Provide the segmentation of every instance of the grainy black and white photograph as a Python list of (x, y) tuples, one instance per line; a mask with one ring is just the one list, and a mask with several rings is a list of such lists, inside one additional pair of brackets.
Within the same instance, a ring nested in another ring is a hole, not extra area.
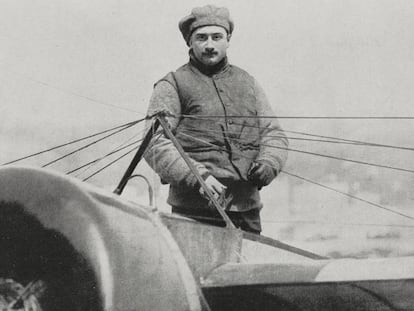
[(103, 0), (0, 0), (0, 310), (46, 311), (51, 310), (79, 311), (186, 310), (192, 311), (273, 310), (297, 311), (414, 310), (414, 2), (406, 0), (215, 0)]

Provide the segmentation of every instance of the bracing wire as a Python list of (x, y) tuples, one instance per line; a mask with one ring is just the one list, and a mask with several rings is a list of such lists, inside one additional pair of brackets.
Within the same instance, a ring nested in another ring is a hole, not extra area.
[[(290, 140), (294, 140), (311, 142), (326, 143), (340, 144), (349, 145), (353, 145), (365, 147), (381, 147), (399, 149), (414, 151), (414, 148), (385, 145), (381, 144), (371, 143), (360, 141), (355, 141), (343, 139), (332, 137), (325, 137), (331, 140), (321, 139), (312, 139), (282, 135), (266, 135), (266, 137), (271, 138), (286, 138)], [(222, 134), (223, 132), (219, 130), (209, 130), (191, 129), (191, 131), (198, 132), (209, 132), (213, 133)], [(226, 134), (230, 134), (239, 135), (241, 132), (233, 131), (226, 131)], [(249, 135), (243, 134), (244, 137), (257, 137), (257, 135)], [(249, 125), (243, 124), (243, 126), (249, 127)], [(263, 127), (259, 127), (262, 129), (268, 129)], [(288, 132), (290, 131), (283, 130), (283, 132)], [(242, 124), (235, 123), (234, 124), (240, 125)], [(309, 134), (310, 137), (314, 135)], [(319, 137), (317, 134), (315, 137)]]
[(74, 154), (91, 146), (95, 144), (119, 133), (137, 124), (138, 123), (133, 123), (121, 128), (110, 134), (106, 135), (103, 137), (93, 141), (73, 151), (55, 159), (41, 166), (43, 167), (43, 168), (55, 163), (69, 156)]
[(72, 91), (67, 89), (62, 88), (36, 79), (25, 76), (20, 74), (15, 74), (25, 79), (33, 82), (46, 87), (49, 88), (56, 90), (65, 94), (67, 94), (84, 99), (93, 103), (109, 107), (127, 111), (136, 113), (140, 113), (138, 111), (124, 107), (119, 106), (101, 101), (88, 96), (83, 95)]
[[(340, 138), (329, 136), (316, 135), (304, 133), (303, 132), (289, 131), (283, 130), (284, 132), (309, 136), (317, 137), (321, 138), (332, 139), (343, 142), (354, 143), (357, 145), (367, 146), (372, 147), (381, 147), (388, 148), (405, 150), (414, 151), (414, 148), (410, 147), (400, 146), (389, 145), (385, 144), (381, 144), (356, 140), (352, 140)], [(266, 130), (269, 128), (258, 126), (245, 124), (234, 122), (232, 124), (248, 127), (256, 128), (264, 130)]]
[(63, 147), (91, 138), (101, 135), (121, 128), (126, 127), (132, 124), (136, 124), (140, 122), (145, 120), (145, 118), (142, 118), (142, 119), (130, 122), (111, 128), (110, 129), (99, 132), (77, 139), (70, 141), (66, 143), (49, 148), (29, 155), (1, 164), (2, 166), (11, 164), (30, 158), (55, 150), (59, 148)]
[[(414, 116), (253, 116), (249, 115), (245, 116), (241, 115), (230, 115), (226, 116), (222, 115), (198, 115), (198, 116), (182, 114), (182, 115), (176, 117), (182, 117), (215, 118), (223, 118), (227, 117), (236, 118), (253, 118), (288, 119), (314, 119), (343, 120), (414, 120)], [(119, 106), (101, 101), (91, 97), (83, 95), (67, 89), (60, 87), (17, 73), (12, 73), (15, 75), (32, 82), (61, 92), (67, 94), (87, 100), (96, 104), (102, 105), (122, 110), (129, 111), (136, 113), (141, 113), (136, 110), (124, 107)]]
[(92, 164), (94, 164), (104, 159), (125, 149), (142, 141), (142, 139), (138, 139), (140, 140), (135, 140), (135, 141), (122, 147), (116, 149), (108, 153), (103, 156), (96, 159), (88, 162), (78, 167), (67, 172), (65, 173), (68, 175), (69, 175), (82, 169)]
[(139, 148), (139, 146), (135, 146), (135, 147), (129, 150), (123, 154), (121, 156), (110, 162), (103, 167), (98, 170), (92, 174), (87, 177), (83, 179), (82, 180), (82, 181), (86, 181), (90, 179), (94, 176), (98, 174), (109, 167), (117, 162)]
[[(349, 142), (337, 140), (333, 140), (313, 139), (305, 138), (289, 136), (281, 135), (266, 135), (266, 137), (271, 138), (286, 138), (290, 140), (306, 141), (309, 142), (328, 143), (339, 144), (350, 145), (365, 146), (365, 144), (356, 142)], [(205, 130), (193, 129), (190, 131), (199, 132), (210, 132), (220, 134), (224, 133), (223, 132), (219, 130)], [(226, 131), (226, 134), (231, 134), (236, 135), (240, 134), (240, 132), (232, 131)], [(249, 135), (243, 134), (244, 137), (257, 137), (257, 135)], [(414, 147), (413, 150), (414, 152)]]
[(352, 144), (362, 145), (372, 147), (381, 147), (395, 149), (414, 151), (414, 148), (412, 147), (398, 146), (386, 144), (383, 144), (368, 142), (357, 140), (353, 140), (335, 137), (319, 135), (314, 134), (295, 131), (289, 131), (284, 129), (284, 132), (289, 133), (302, 135), (327, 139), (334, 139), (341, 142)]
[[(367, 204), (387, 211), (391, 213), (397, 214), (406, 218), (414, 220), (414, 217), (405, 214), (386, 207), (382, 206), (378, 204), (358, 197), (341, 191), (332, 187), (326, 186), (295, 174), (287, 172), (284, 170), (282, 172), (290, 176), (300, 178), (305, 181), (319, 186), (325, 189), (336, 192), (340, 194), (351, 198), (357, 200), (361, 201)], [(186, 136), (191, 139), (201, 142), (205, 144), (210, 145), (220, 150), (229, 152), (225, 148), (218, 146), (199, 138), (181, 132), (182, 135)], [(254, 159), (243, 154), (239, 152), (233, 152), (236, 154), (247, 159), (254, 160)]]
[[(305, 154), (315, 156), (327, 158), (342, 161), (354, 163), (362, 165), (364, 165), (376, 167), (383, 168), (410, 173), (414, 173), (414, 170), (398, 167), (386, 165), (357, 160), (340, 157), (331, 155), (324, 154), (301, 150), (288, 147), (284, 147), (261, 143), (260, 145), (266, 147), (289, 151)], [(236, 138), (231, 137), (231, 140), (242, 141), (244, 141), (244, 139)], [(184, 130), (187, 132), (197, 132), (197, 130)], [(219, 137), (218, 134), (217, 137)]]
[(136, 146), (132, 148), (125, 153), (120, 156), (114, 160), (107, 164), (103, 167), (93, 173), (82, 180), (82, 181), (86, 181), (93, 177), (94, 176), (98, 174), (110, 166), (114, 164), (131, 153), (139, 148), (139, 146)]
[(335, 120), (339, 119), (346, 120), (414, 120), (414, 116), (273, 116), (239, 115), (194, 115), (183, 114), (175, 116), (177, 117), (199, 119), (209, 119), (232, 118), (243, 118), (243, 119), (247, 118), (276, 119), (330, 119)]
[(328, 186), (322, 184), (303, 177), (286, 171), (287, 170), (283, 170), (283, 173), (290, 176), (294, 177), (307, 182), (318, 186), (338, 193), (346, 196), (359, 201), (372, 205), (379, 208), (398, 215), (414, 220), (414, 217), (408, 215), (394, 210), (383, 206), (364, 199), (355, 196), (345, 192), (339, 190), (332, 187)]
[[(139, 146), (136, 146), (112, 161), (93, 173), (82, 180), (82, 181), (86, 181), (98, 174), (110, 166), (111, 166), (120, 160), (139, 148)], [(156, 142), (159, 138), (161, 135), (160, 133), (152, 142), (152, 144), (156, 143)], [(149, 150), (150, 146), (145, 150)], [(145, 153), (144, 154), (145, 156)]]
[(110, 156), (123, 150), (136, 143), (138, 143), (142, 141), (142, 139), (139, 139), (129, 144), (128, 143), (132, 140), (138, 136), (142, 135), (143, 131), (139, 131), (141, 132), (134, 135), (116, 147), (110, 152), (107, 154), (89, 162), (67, 173), (68, 174), (72, 173), (81, 169), (87, 167), (86, 169), (76, 175), (77, 178), (82, 174), (86, 172), (96, 165), (101, 161)]
[[(319, 135), (307, 133), (296, 131), (290, 131), (283, 129), (283, 132), (288, 133), (301, 135), (315, 137), (320, 138), (324, 138), (323, 140), (317, 139), (308, 139), (300, 137), (285, 136), (279, 135), (266, 135), (267, 137), (274, 138), (283, 138), (285, 137), (291, 140), (307, 141), (314, 142), (330, 143), (337, 144), (352, 145), (370, 147), (380, 147), (394, 149), (406, 150), (410, 151), (414, 151), (414, 147), (399, 146), (386, 144), (382, 144), (358, 140), (354, 140), (336, 137)], [(264, 130), (270, 129), (266, 127), (246, 124), (235, 122), (233, 122), (234, 125), (238, 125), (246, 127), (250, 127), (259, 129)], [(234, 134), (241, 134), (237, 132), (227, 131), (225, 133)], [(222, 133), (221, 131), (217, 131), (218, 133)], [(213, 130), (205, 130), (208, 131), (215, 131)]]
[(305, 154), (322, 157), (336, 160), (354, 163), (364, 165), (375, 167), (384, 168), (399, 171), (410, 173), (414, 173), (414, 170), (398, 167), (373, 163), (369, 162), (350, 159), (340, 157), (329, 155), (317, 153), (306, 151), (290, 148), (286, 148), (277, 146), (274, 146), (266, 144), (262, 144), (263, 146), (267, 146), (267, 147), (285, 150)]

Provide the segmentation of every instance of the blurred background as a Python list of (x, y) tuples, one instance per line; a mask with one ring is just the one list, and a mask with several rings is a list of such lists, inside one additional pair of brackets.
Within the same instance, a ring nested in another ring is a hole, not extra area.
[[(229, 51), (229, 61), (245, 69), (260, 81), (290, 140), (291, 153), (285, 171), (295, 175), (281, 174), (278, 179), (262, 191), (265, 206), (262, 212), (264, 234), (320, 254), (336, 257), (376, 257), (414, 255), (414, 159), (414, 118), (414, 106), (412, 102), (414, 91), (414, 2), (399, 0), (345, 0), (341, 1), (309, 0), (261, 1), (230, 0), (213, 2), (219, 6), (228, 7), (235, 22), (235, 28)], [(187, 61), (187, 47), (178, 30), (178, 21), (194, 7), (211, 3), (207, 1), (45, 0), (1, 0), (0, 6), (0, 164), (133, 121), (144, 117), (154, 82)], [(133, 155), (129, 153), (103, 171), (98, 171), (130, 149), (124, 149), (112, 155), (107, 154), (136, 142), (142, 135), (145, 126), (141, 123), (98, 142), (93, 142), (107, 133), (18, 162), (25, 165), (44, 166), (111, 190), (116, 186)], [(157, 178), (143, 162), (136, 170), (149, 178), (155, 186), (157, 204), (162, 211), (169, 211), (165, 201), (167, 187), (160, 185)], [(135, 179), (124, 194), (132, 200), (148, 203), (146, 184)], [(299, 117), (367, 117), (372, 119), (350, 119), (324, 118), (304, 119)], [(88, 144), (92, 145), (57, 162), (49, 163)], [(375, 117), (395, 117), (387, 120)]]

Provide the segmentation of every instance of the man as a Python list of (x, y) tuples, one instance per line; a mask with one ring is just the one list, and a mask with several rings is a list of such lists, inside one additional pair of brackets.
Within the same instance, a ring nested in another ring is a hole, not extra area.
[[(227, 9), (209, 5), (204, 7), (196, 8), (179, 22), (179, 28), (189, 48), (189, 62), (160, 80), (155, 85), (148, 112), (149, 116), (159, 111), (166, 111), (175, 116), (168, 119), (171, 129), (215, 197), (231, 194), (232, 199), (226, 207), (226, 212), (235, 225), (243, 230), (260, 234), (261, 226), (259, 213), (262, 206), (258, 190), (269, 184), (280, 172), (287, 159), (287, 139), (277, 121), (263, 91), (254, 78), (243, 70), (228, 63), (226, 54), (234, 26)], [(170, 184), (168, 202), (172, 207), (172, 211), (204, 222), (221, 225), (223, 221), (206, 196), (195, 177), (169, 139), (163, 136), (157, 140), (146, 155), (147, 162), (160, 175), (162, 182)]]

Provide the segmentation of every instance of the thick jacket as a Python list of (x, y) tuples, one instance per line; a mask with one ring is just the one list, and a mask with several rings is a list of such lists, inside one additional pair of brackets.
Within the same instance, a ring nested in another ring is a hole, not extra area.
[[(170, 124), (183, 148), (192, 160), (200, 174), (208, 172), (226, 185), (234, 198), (229, 210), (242, 211), (262, 208), (258, 188), (247, 180), (247, 173), (253, 161), (266, 161), (279, 172), (287, 159), (287, 139), (275, 118), (260, 118), (260, 116), (274, 116), (263, 91), (252, 76), (240, 68), (225, 63), (219, 71), (211, 75), (201, 71), (192, 61), (173, 72), (169, 73), (156, 84), (149, 108), (149, 114), (162, 110), (167, 110), (178, 117), (169, 119)], [(170, 141), (163, 136), (151, 148), (146, 157), (147, 162), (160, 176), (163, 181), (170, 184), (168, 203), (173, 206), (189, 208), (207, 208), (207, 201), (199, 195), (197, 181)]]

